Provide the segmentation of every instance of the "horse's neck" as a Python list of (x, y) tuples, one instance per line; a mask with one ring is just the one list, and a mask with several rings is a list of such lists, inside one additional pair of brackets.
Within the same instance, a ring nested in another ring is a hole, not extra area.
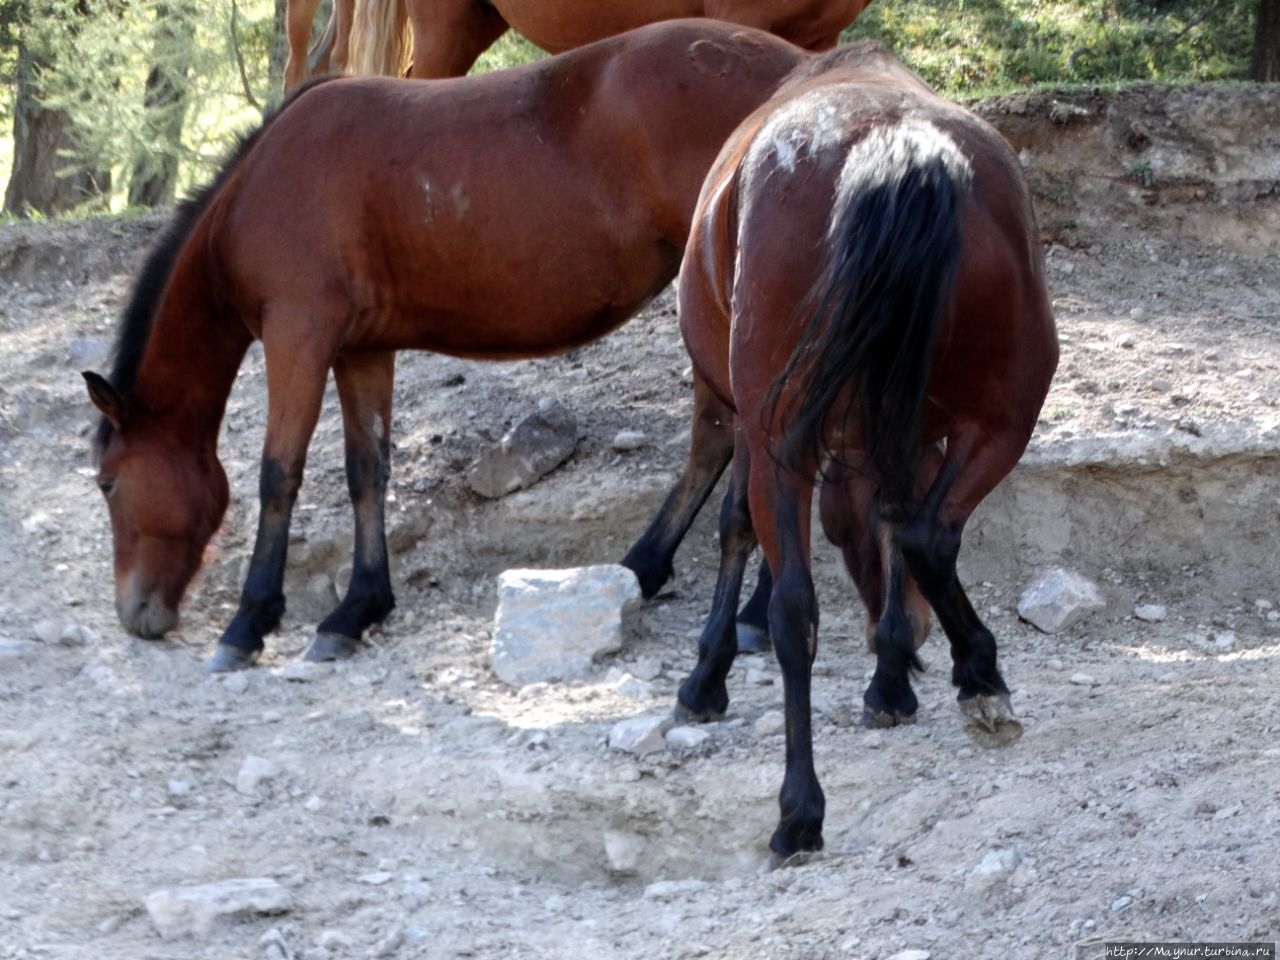
[(245, 326), (224, 307), (219, 306), (205, 256), (195, 256), (192, 251), (206, 249), (203, 243), (188, 243), (179, 259), (160, 303), (131, 395), (154, 415), (167, 421), (197, 442), (205, 440), (215, 442), (229, 393), (252, 338)]

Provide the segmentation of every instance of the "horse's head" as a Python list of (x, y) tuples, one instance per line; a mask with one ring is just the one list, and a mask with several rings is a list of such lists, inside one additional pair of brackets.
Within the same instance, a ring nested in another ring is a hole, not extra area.
[(123, 626), (135, 635), (151, 638), (160, 636), (177, 625), (179, 605), (185, 590), (199, 568), (205, 548), (221, 522), (229, 500), (228, 483), (214, 448), (195, 445), (178, 429), (144, 409), (134, 409), (126, 398), (98, 374), (84, 373), (91, 400), (104, 417), (96, 445), (99, 486), (107, 502), (113, 533), (117, 613)]

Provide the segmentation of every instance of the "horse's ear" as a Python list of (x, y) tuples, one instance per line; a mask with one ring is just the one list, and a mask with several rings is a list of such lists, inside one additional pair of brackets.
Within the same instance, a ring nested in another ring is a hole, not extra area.
[(82, 375), (86, 382), (90, 399), (94, 405), (112, 425), (115, 429), (120, 430), (126, 418), (127, 404), (122, 395), (103, 377), (93, 371), (84, 371)]

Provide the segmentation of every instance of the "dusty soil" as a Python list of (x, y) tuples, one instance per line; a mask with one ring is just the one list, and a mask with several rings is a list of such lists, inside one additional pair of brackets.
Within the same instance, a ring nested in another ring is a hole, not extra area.
[[(815, 690), (817, 763), (828, 801), (825, 855), (800, 867), (763, 872), (785, 748), (780, 735), (757, 735), (753, 721), (782, 704), (776, 666), (759, 656), (734, 667), (730, 713), (701, 749), (635, 758), (604, 746), (617, 719), (670, 708), (709, 601), (715, 548), (710, 522), (700, 522), (679, 557), (675, 583), (643, 612), (640, 628), (592, 682), (509, 689), (487, 667), (497, 572), (506, 567), (616, 561), (656, 505), (687, 449), (688, 379), (670, 294), (607, 340), (555, 360), (485, 365), (417, 354), (399, 364), (391, 534), (399, 608), (361, 658), (291, 680), (280, 669), (298, 656), (342, 579), (351, 537), (333, 397), (314, 443), (291, 555), (289, 613), (259, 669), (211, 679), (200, 666), (233, 609), (250, 544), (264, 408), (261, 354), (252, 354), (233, 395), (221, 448), (236, 498), (216, 555), (187, 601), (181, 631), (158, 644), (123, 636), (112, 613), (109, 529), (88, 458), (89, 409), (77, 370), (99, 366), (133, 270), (160, 220), (0, 228), (0, 958), (644, 958), (821, 958), (1098, 956), (1102, 940), (1280, 940), (1280, 753), (1274, 707), (1280, 672), (1280, 151), (1276, 88), (1144, 90), (1118, 96), (1085, 90), (980, 104), (1021, 152), (1038, 200), (1064, 354), (1058, 377), (1026, 461), (974, 518), (962, 560), (974, 600), (994, 628), (1027, 735), (994, 754), (969, 743), (958, 721), (943, 638), (928, 643), (917, 725), (871, 732), (854, 725), (868, 671), (860, 608), (829, 550), (816, 558), (823, 617)], [(584, 437), (571, 461), (532, 489), (492, 503), (470, 494), (462, 475), (479, 451), (550, 396), (575, 411)], [(294, 900), (288, 913), (228, 921), (197, 937), (162, 941), (142, 905), (153, 890), (238, 877), (275, 878)], [(1017, 595), (1048, 564), (1066, 564), (1100, 583), (1109, 608), (1063, 634), (1045, 636), (1016, 618)], [(632, 870), (611, 869), (605, 833), (621, 835), (637, 853)], [(270, 760), (274, 775), (236, 789), (247, 757)], [(644, 431), (648, 445), (618, 454), (611, 441), (621, 429)], [(1166, 604), (1164, 622), (1135, 620), (1136, 603)], [(649, 685), (625, 696), (615, 681), (625, 670)], [(50, 624), (83, 628), (24, 647)]]

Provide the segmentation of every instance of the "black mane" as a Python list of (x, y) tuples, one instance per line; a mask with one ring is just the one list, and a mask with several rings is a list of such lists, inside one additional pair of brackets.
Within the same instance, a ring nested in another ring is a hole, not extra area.
[[(307, 90), (332, 78), (324, 77), (302, 86), (268, 114), (258, 128), (240, 136), (214, 179), (192, 196), (178, 204), (172, 218), (146, 259), (136, 279), (128, 302), (123, 312), (112, 356), (112, 365), (107, 380), (117, 392), (124, 395), (134, 386), (150, 335), (158, 306), (179, 255), (199, 219), (232, 173), (253, 148), (272, 122)], [(105, 417), (100, 420), (95, 437), (95, 448), (100, 455), (110, 437), (111, 426)]]

